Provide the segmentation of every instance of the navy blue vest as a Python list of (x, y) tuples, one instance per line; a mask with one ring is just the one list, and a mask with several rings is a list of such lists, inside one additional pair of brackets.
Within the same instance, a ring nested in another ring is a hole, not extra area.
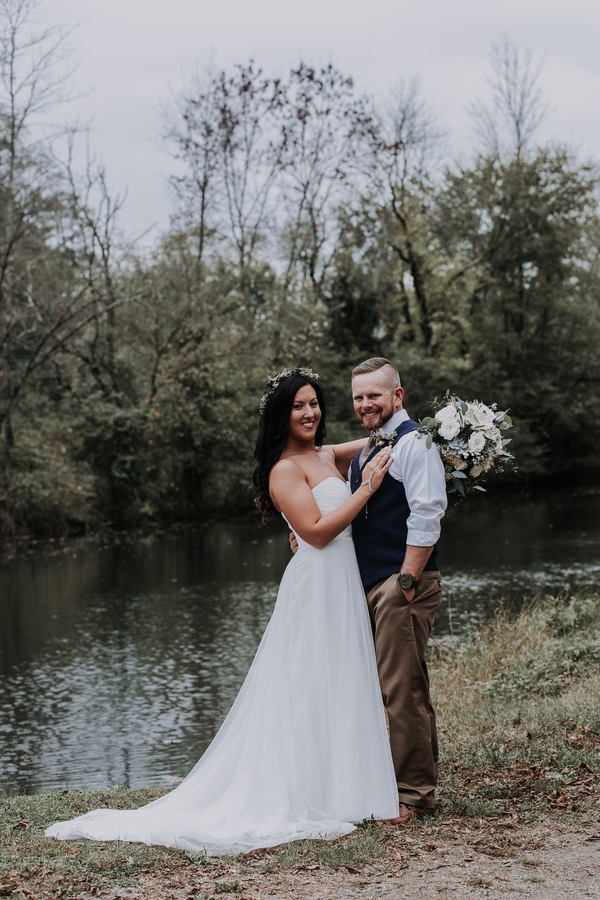
[[(401, 570), (406, 551), (407, 535), (407, 522), (410, 511), (403, 484), (387, 473), (380, 487), (369, 499), (367, 505), (359, 512), (352, 525), (352, 532), (363, 585), (367, 587)], [(363, 467), (359, 466), (360, 452), (352, 460), (350, 475), (350, 485), (353, 494), (361, 483)], [(397, 434), (394, 445), (406, 434), (417, 429), (419, 424), (411, 420), (404, 420), (396, 430)], [(424, 569), (437, 570), (437, 548), (435, 546)], [(376, 447), (366, 461), (365, 465), (380, 448)]]

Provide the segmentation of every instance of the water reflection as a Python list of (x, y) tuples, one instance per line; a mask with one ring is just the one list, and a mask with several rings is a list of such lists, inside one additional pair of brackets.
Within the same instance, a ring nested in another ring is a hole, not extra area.
[(2, 787), (23, 790), (67, 784), (89, 785), (163, 783), (185, 774), (207, 743), (227, 711), (248, 668), (275, 599), (275, 588), (252, 582), (237, 583), (234, 592), (227, 586), (207, 581), (200, 591), (183, 588), (126, 595), (120, 592), (89, 593), (61, 635), (47, 636), (45, 650), (36, 656), (32, 653), (5, 675), (0, 693), (2, 749), (0, 759)]
[[(290, 555), (284, 528), (264, 530), (253, 521), (218, 525), (206, 530), (119, 540), (103, 548), (82, 540), (55, 554), (43, 549), (26, 559), (15, 560), (0, 573), (0, 791), (29, 791), (67, 786), (169, 784), (184, 776), (210, 741), (236, 695), (270, 616), (280, 576)], [(469, 630), (501, 600), (510, 601), (535, 591), (597, 585), (600, 568), (600, 497), (561, 495), (543, 498), (494, 498), (466, 503), (448, 514), (441, 555), (446, 596), (436, 624), (437, 639), (452, 639)]]

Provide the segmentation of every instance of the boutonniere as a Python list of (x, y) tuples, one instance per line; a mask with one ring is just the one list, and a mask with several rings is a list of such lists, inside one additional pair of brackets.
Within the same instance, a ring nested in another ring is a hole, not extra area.
[(371, 433), (377, 445), (381, 448), (388, 446), (392, 446), (397, 436), (397, 431), (387, 432), (384, 428), (379, 428)]

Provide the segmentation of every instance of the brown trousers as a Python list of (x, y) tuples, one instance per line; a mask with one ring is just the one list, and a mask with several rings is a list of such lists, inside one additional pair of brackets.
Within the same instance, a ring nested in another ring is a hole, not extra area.
[(392, 756), (397, 780), (400, 802), (428, 808), (434, 807), (434, 791), (437, 779), (438, 747), (435, 714), (430, 697), (428, 672), (424, 656), (433, 621), (441, 596), (441, 579), (439, 571), (424, 571), (419, 579), (413, 601), (409, 604), (396, 582), (397, 575), (393, 575), (369, 589), (367, 597), (373, 628), (378, 671), (383, 698), (388, 717)]

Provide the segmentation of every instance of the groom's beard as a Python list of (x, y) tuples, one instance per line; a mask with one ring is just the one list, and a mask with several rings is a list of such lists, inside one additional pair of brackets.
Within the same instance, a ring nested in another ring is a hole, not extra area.
[(367, 416), (361, 414), (360, 421), (364, 428), (370, 431), (376, 430), (384, 426), (391, 419), (392, 415), (388, 415), (380, 411), (377, 415)]

